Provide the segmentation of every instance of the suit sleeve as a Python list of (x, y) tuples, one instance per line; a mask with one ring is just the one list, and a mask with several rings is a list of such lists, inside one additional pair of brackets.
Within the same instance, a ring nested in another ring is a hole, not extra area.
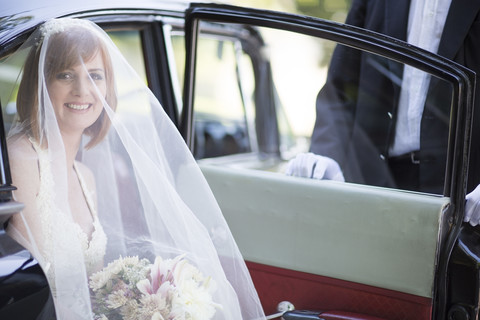
[[(316, 120), (312, 137), (310, 150), (314, 153), (333, 158), (342, 166), (345, 160), (347, 149), (347, 143), (350, 139), (354, 118), (359, 84), (361, 57), (361, 51), (342, 45), (337, 45), (333, 53), (325, 85), (320, 91), (317, 97), (316, 104)], [(363, 27), (365, 23), (366, 5), (365, 0), (354, 0), (346, 20), (347, 24)]]

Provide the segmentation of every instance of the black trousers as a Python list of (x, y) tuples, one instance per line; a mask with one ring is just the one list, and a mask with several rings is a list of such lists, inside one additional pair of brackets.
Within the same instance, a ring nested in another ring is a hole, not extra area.
[(419, 177), (420, 177), (420, 168), (419, 161), (416, 157), (415, 153), (409, 153), (396, 157), (392, 157), (388, 159), (388, 164), (392, 175), (396, 183), (396, 187), (403, 190), (422, 191), (426, 190), (422, 190)]

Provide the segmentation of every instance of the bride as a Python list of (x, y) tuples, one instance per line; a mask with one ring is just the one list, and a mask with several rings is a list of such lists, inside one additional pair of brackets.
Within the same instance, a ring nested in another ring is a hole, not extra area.
[(154, 96), (126, 62), (104, 31), (90, 21), (71, 19), (59, 19), (45, 22), (13, 56), (28, 52), (17, 94), (17, 115), (9, 134), (8, 145), (15, 199), (25, 204), (25, 209), (10, 220), (8, 234), (32, 252), (46, 273), (52, 292), (58, 319), (260, 319), (264, 317), (257, 295), (243, 260), (217, 204), (203, 176), (178, 132)]

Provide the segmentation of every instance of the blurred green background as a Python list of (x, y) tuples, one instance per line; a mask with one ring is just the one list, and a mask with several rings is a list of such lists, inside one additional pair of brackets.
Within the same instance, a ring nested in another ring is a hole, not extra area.
[(352, 0), (230, 0), (229, 2), (234, 5), (280, 11), (312, 16), (335, 21), (340, 22), (344, 22), (348, 10)]

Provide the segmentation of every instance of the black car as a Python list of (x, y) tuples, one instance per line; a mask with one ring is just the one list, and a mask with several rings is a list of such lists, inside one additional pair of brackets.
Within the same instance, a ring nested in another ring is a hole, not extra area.
[[(130, 63), (145, 80), (185, 139), (199, 163), (217, 199), (249, 268), (266, 314), (276, 314), (279, 302), (290, 301), (298, 310), (285, 313), (286, 319), (477, 319), (480, 287), (479, 231), (463, 222), (466, 172), (468, 162), (475, 74), (462, 66), (394, 39), (361, 29), (315, 18), (225, 5), (156, 0), (122, 1), (84, 1), (73, 3), (55, 0), (42, 1), (20, 0), (1, 3), (0, 9), (0, 99), (2, 110), (0, 181), (0, 221), (4, 228), (10, 216), (21, 210), (22, 205), (13, 200), (5, 136), (15, 114), (15, 101), (9, 101), (15, 79), (10, 74), (18, 74), (22, 61), (8, 61), (8, 56), (22, 45), (35, 28), (48, 19), (66, 16), (92, 20), (106, 30)], [(300, 152), (308, 152), (309, 138), (315, 117), (315, 96), (324, 84), (333, 49), (337, 46), (348, 46), (368, 53), (380, 71), (391, 62), (411, 65), (445, 82), (451, 90), (451, 110), (445, 120), (449, 128), (447, 159), (442, 195), (351, 182), (321, 181), (284, 176), (283, 171), (287, 161)], [(34, 319), (40, 314), (54, 314), (53, 306), (45, 276), (31, 255), (10, 239), (3, 228), (0, 232), (0, 319)], [(141, 121), (141, 109), (131, 121)]]

